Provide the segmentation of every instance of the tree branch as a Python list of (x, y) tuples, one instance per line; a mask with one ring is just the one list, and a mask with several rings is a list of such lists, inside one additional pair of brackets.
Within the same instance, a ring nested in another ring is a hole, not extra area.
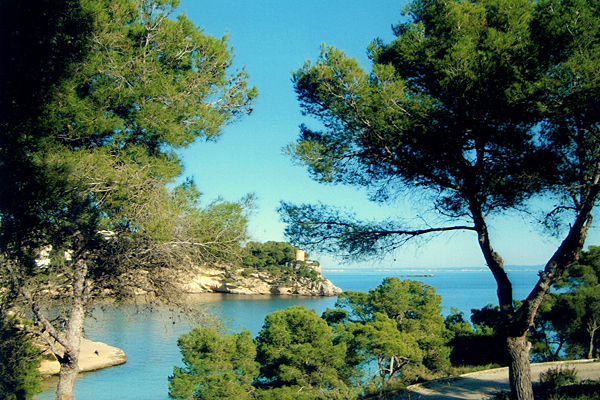
[(520, 329), (528, 329), (533, 323), (534, 317), (544, 297), (550, 289), (551, 285), (555, 283), (573, 263), (577, 261), (580, 253), (583, 248), (587, 234), (593, 219), (592, 212), (600, 196), (600, 166), (599, 164), (596, 173), (591, 183), (589, 191), (572, 226), (567, 235), (557, 250), (547, 263), (544, 269), (540, 274), (540, 278), (518, 311), (517, 319), (520, 321)]
[(21, 286), (20, 291), (21, 295), (26, 299), (34, 314), (38, 321), (38, 324), (42, 326), (42, 331), (38, 333), (38, 336), (42, 336), (42, 332), (44, 331), (65, 348), (68, 347), (68, 342), (66, 336), (59, 330), (55, 328), (45, 315), (42, 310), (35, 298), (26, 286)]
[(483, 255), (488, 267), (492, 273), (497, 283), (497, 294), (500, 307), (505, 316), (511, 316), (514, 310), (513, 305), (513, 298), (512, 285), (504, 268), (504, 261), (499, 253), (494, 250), (490, 240), (488, 228), (481, 210), (476, 200), (471, 200), (470, 209), (478, 237), (478, 242)]

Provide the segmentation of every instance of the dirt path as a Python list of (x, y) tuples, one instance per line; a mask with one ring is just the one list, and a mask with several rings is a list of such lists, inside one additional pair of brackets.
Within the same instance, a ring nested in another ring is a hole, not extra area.
[[(500, 390), (509, 390), (508, 375), (508, 368), (500, 368), (496, 369), (466, 374), (457, 377), (445, 378), (421, 384), (413, 385), (408, 387), (410, 399), (439, 400), (474, 399), (480, 400)], [(580, 382), (587, 379), (596, 380), (600, 379), (600, 363), (593, 360), (579, 360), (573, 361), (555, 362), (532, 364), (532, 380), (538, 383), (540, 373), (552, 368), (575, 368)]]

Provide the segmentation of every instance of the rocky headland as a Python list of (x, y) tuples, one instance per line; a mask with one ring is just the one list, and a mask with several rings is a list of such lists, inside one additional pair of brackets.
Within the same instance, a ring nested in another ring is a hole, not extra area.
[(257, 272), (245, 273), (241, 270), (231, 272), (224, 269), (210, 268), (204, 268), (191, 276), (180, 276), (179, 285), (183, 291), (190, 294), (211, 292), (250, 295), (291, 295), (314, 296), (336, 296), (343, 291), (329, 280), (319, 273), (317, 279), (296, 275), (283, 280), (271, 274), (264, 272)]

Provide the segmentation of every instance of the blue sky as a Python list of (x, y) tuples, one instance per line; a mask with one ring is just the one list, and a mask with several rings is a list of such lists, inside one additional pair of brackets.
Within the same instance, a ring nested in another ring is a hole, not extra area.
[[(322, 185), (311, 180), (305, 168), (296, 165), (282, 152), (285, 145), (297, 139), (300, 123), (312, 124), (310, 119), (301, 115), (291, 81), (292, 71), (298, 69), (305, 61), (317, 59), (322, 44), (336, 46), (358, 60), (364, 68), (370, 70), (366, 49), (373, 39), (380, 38), (387, 42), (393, 39), (391, 26), (400, 21), (404, 0), (311, 0), (296, 2), (281, 0), (182, 0), (179, 8), (207, 34), (219, 37), (227, 34), (235, 55), (234, 67), (245, 66), (250, 76), (250, 83), (258, 88), (259, 95), (252, 114), (225, 128), (222, 137), (215, 143), (200, 142), (181, 152), (186, 169), (184, 175), (193, 176), (207, 203), (219, 197), (233, 201), (240, 199), (249, 193), (255, 193), (257, 208), (250, 222), (251, 235), (258, 241), (284, 241), (283, 226), (275, 209), (281, 200), (298, 203), (324, 203), (352, 209), (368, 219), (398, 217), (417, 218), (419, 197), (406, 197), (391, 205), (379, 206), (369, 202), (365, 193), (354, 188)], [(461, 267), (479, 267), (485, 265), (473, 233), (459, 233), (434, 238), (425, 243), (413, 244), (399, 250), (394, 256), (359, 265), (364, 268), (375, 269)], [(556, 248), (559, 241), (539, 234), (534, 227), (523, 222), (519, 215), (493, 221), (492, 234), (496, 249), (502, 254), (508, 265), (543, 265)], [(324, 269), (338, 269), (338, 261), (313, 253), (312, 258), (320, 259)], [(600, 237), (596, 224), (588, 240), (588, 244), (600, 244)]]

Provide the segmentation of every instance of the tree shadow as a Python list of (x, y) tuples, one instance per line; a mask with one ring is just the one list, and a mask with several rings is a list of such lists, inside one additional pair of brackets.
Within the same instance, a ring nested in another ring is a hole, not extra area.
[(460, 377), (451, 377), (423, 383), (415, 386), (403, 393), (397, 393), (393, 400), (406, 399), (414, 400), (417, 399), (440, 400), (457, 399), (475, 399), (479, 400), (496, 392), (509, 390), (508, 378), (493, 379), (482, 377), (476, 377), (462, 376)]

